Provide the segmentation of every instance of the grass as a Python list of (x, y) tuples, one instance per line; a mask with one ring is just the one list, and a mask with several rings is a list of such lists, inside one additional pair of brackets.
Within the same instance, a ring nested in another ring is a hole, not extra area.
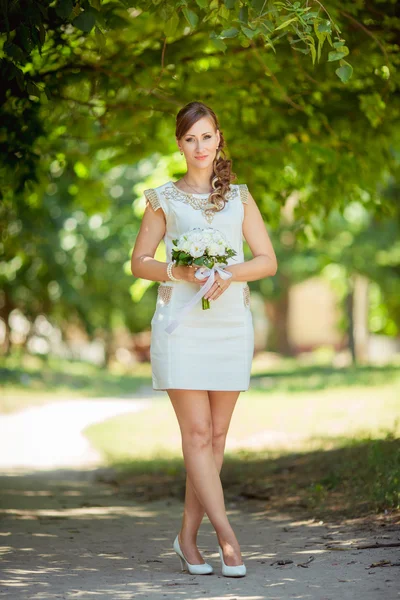
[[(388, 432), (381, 440), (367, 437), (356, 440), (349, 439), (333, 449), (298, 452), (266, 450), (244, 450), (226, 453), (221, 475), (227, 506), (241, 506), (244, 510), (251, 509), (251, 504), (256, 502), (258, 510), (292, 513), (297, 518), (313, 518), (318, 520), (356, 518), (391, 513), (400, 518), (400, 441), (394, 437), (392, 432)], [(112, 482), (120, 494), (136, 501), (149, 501), (174, 497), (184, 500), (186, 471), (181, 457), (170, 456), (145, 459), (111, 461), (117, 472)]]
[(9, 413), (30, 406), (43, 404), (60, 399), (83, 397), (91, 398), (132, 396), (142, 385), (151, 385), (150, 370), (150, 365), (146, 363), (140, 363), (135, 366), (134, 373), (124, 372), (117, 369), (109, 370), (81, 361), (67, 360), (61, 360), (53, 358), (46, 360), (38, 356), (26, 355), (21, 356), (14, 354), (0, 361), (0, 379), (2, 387), (0, 397), (0, 413)]
[[(269, 509), (285, 510), (319, 517), (356, 516), (400, 509), (400, 375), (397, 369), (368, 368), (345, 370), (337, 374), (333, 369), (309, 368), (276, 372), (255, 378), (255, 389), (241, 395), (231, 421), (222, 473), (226, 500), (237, 503), (254, 499)], [(182, 455), (180, 431), (170, 400), (159, 399), (153, 406), (140, 413), (114, 418), (88, 428), (86, 433), (93, 444), (117, 471), (116, 484), (132, 497), (145, 500), (174, 496), (184, 499), (185, 471)], [(261, 392), (259, 382), (265, 376), (275, 384)], [(321, 389), (320, 382), (323, 377), (325, 388)]]
[[(358, 386), (350, 390), (346, 387), (314, 391), (290, 392), (280, 391), (258, 392), (249, 391), (240, 396), (231, 421), (227, 443), (227, 450), (268, 448), (272, 450), (293, 451), (310, 451), (322, 448), (328, 450), (349, 439), (360, 439), (368, 434), (379, 438), (396, 426), (396, 434), (400, 433), (400, 377), (396, 384), (387, 384), (376, 387)], [(88, 428), (86, 433), (109, 461), (118, 461), (123, 457), (128, 460), (181, 456), (181, 440), (179, 428), (175, 414), (168, 398), (163, 397), (154, 401), (153, 406), (138, 413), (118, 416)]]
[[(365, 366), (338, 369), (326, 364), (301, 366), (292, 359), (269, 363), (259, 357), (254, 361), (250, 391), (240, 395), (230, 426), (221, 476), (227, 502), (248, 507), (249, 501), (259, 503), (267, 510), (289, 511), (298, 515), (322, 518), (351, 517), (400, 511), (400, 371), (396, 365), (383, 367)], [(115, 486), (130, 498), (144, 501), (175, 496), (184, 499), (186, 473), (182, 456), (180, 430), (171, 403), (166, 395), (157, 393), (151, 406), (138, 413), (119, 416), (89, 427), (85, 432), (94, 447), (102, 453), (105, 464), (115, 468)], [(76, 361), (45, 360), (35, 357), (14, 355), (1, 362), (0, 372), (3, 389), (0, 401), (0, 412), (9, 412), (36, 404), (83, 396), (88, 398), (132, 396), (142, 385), (151, 388), (150, 364), (140, 364), (130, 373), (117, 369), (107, 370)]]

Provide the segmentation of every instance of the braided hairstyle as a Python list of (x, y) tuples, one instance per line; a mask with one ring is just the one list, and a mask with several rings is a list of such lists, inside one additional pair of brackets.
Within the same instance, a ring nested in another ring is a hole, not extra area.
[(220, 128), (217, 117), (212, 109), (204, 103), (198, 101), (194, 101), (185, 105), (178, 113), (176, 119), (176, 136), (178, 140), (200, 119), (207, 116), (212, 122), (214, 127), (214, 131), (219, 130), (220, 136), (220, 143), (217, 149), (213, 164), (213, 173), (210, 179), (210, 183), (214, 191), (210, 193), (208, 199), (209, 203), (207, 208), (211, 208), (218, 212), (223, 209), (227, 201), (224, 197), (230, 188), (230, 183), (237, 179), (237, 175), (231, 171), (232, 163), (231, 159), (226, 159), (224, 150), (225, 144), (223, 133)]

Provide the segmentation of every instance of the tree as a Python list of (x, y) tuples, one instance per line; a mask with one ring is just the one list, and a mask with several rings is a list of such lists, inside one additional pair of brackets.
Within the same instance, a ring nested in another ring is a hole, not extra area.
[[(279, 229), (282, 208), (295, 192), (299, 199), (294, 211), (293, 234), (303, 249), (326, 235), (329, 214), (342, 213), (351, 203), (359, 203), (377, 222), (389, 218), (398, 220), (399, 115), (399, 7), (394, 1), (372, 2), (367, 6), (351, 3), (235, 1), (190, 2), (68, 1), (26, 0), (18, 4), (3, 2), (4, 18), (0, 27), (4, 43), (1, 61), (0, 170), (3, 201), (0, 207), (1, 245), (1, 278), (7, 293), (0, 301), (0, 310), (7, 312), (13, 306), (27, 306), (17, 290), (29, 273), (34, 275), (29, 284), (37, 297), (30, 310), (49, 310), (45, 288), (54, 278), (53, 266), (63, 281), (70, 282), (75, 265), (67, 260), (63, 274), (51, 255), (64, 232), (66, 220), (78, 211), (108, 219), (116, 200), (108, 193), (108, 177), (114, 168), (136, 168), (144, 185), (133, 188), (135, 208), (140, 190), (181, 174), (184, 165), (175, 158), (174, 119), (177, 110), (187, 101), (201, 98), (218, 113), (235, 171), (249, 186), (269, 227)], [(137, 227), (140, 215), (126, 207), (126, 217)], [(94, 286), (100, 270), (95, 267), (88, 276)], [(80, 303), (81, 319), (90, 319), (90, 312)], [(59, 209), (60, 222), (56, 222), (49, 205)], [(43, 273), (33, 269), (41, 261)], [(349, 47), (352, 66), (346, 61)], [(119, 259), (120, 275), (125, 260)], [(80, 297), (71, 295), (71, 305)]]

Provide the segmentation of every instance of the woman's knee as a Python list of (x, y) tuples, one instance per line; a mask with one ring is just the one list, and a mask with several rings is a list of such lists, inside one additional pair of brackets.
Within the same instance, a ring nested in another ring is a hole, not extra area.
[(197, 448), (195, 449), (200, 449), (208, 446), (212, 446), (213, 435), (212, 434), (212, 425), (211, 421), (199, 421), (192, 423), (188, 424), (182, 432), (182, 442), (183, 446)]
[(227, 435), (227, 430), (225, 427), (221, 428), (218, 428), (218, 427), (214, 425), (212, 433), (212, 444), (215, 450), (216, 449), (220, 449), (225, 447)]

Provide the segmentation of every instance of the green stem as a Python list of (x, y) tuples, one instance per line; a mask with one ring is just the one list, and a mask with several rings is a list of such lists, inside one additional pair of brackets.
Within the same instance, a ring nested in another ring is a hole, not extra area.
[(203, 310), (208, 309), (210, 308), (210, 304), (209, 299), (206, 299), (203, 295), (202, 300), (202, 308)]

